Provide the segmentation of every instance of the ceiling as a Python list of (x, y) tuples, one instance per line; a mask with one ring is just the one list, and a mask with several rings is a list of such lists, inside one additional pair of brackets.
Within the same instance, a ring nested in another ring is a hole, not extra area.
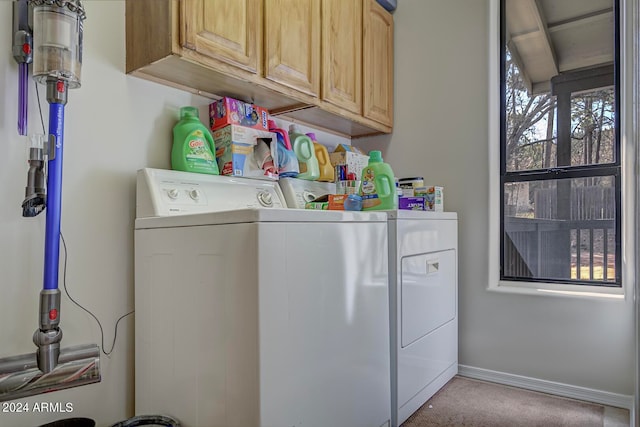
[(530, 92), (535, 94), (550, 91), (550, 79), (560, 73), (610, 64), (614, 62), (614, 17), (613, 0), (505, 0), (506, 34), (507, 45), (513, 58), (518, 65)]

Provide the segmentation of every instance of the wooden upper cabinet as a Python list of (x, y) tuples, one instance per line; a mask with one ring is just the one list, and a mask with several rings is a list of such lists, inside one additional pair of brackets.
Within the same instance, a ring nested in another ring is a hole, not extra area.
[(393, 18), (373, 0), (126, 0), (126, 72), (139, 77), (213, 98), (227, 96), (253, 102), (266, 108), (275, 116), (298, 121), (320, 129), (324, 128), (349, 137), (359, 137), (392, 132), (393, 64)]
[(393, 123), (393, 66), (394, 62), (393, 53), (393, 17), (374, 0), (364, 0), (365, 9), (363, 19), (363, 79), (364, 101), (363, 116), (391, 127)]
[(361, 114), (362, 108), (362, 0), (322, 0), (322, 99), (335, 105), (355, 113)]
[(186, 48), (194, 50), (204, 56), (233, 65), (254, 73), (261, 73), (262, 35), (262, 15), (261, 0), (183, 0), (181, 3), (183, 8), (181, 12), (182, 20), (181, 44)]
[(319, 96), (320, 84), (320, 33), (321, 27), (320, 0), (264, 0), (265, 24), (264, 39), (265, 57), (265, 78), (314, 96)]

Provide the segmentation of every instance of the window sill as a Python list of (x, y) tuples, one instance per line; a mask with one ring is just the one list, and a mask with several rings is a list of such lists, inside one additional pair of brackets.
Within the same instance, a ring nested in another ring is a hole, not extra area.
[(491, 285), (487, 287), (487, 291), (493, 292), (513, 294), (577, 298), (613, 301), (623, 301), (625, 297), (623, 288), (613, 288), (583, 285), (563, 285), (547, 283), (518, 282), (504, 281), (500, 281), (495, 285)]

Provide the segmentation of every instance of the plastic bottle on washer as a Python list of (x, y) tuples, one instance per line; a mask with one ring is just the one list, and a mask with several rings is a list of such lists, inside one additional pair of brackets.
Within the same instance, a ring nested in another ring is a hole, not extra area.
[(299, 163), (299, 168), (300, 172), (297, 176), (297, 178), (309, 180), (317, 180), (320, 175), (318, 160), (316, 157), (313, 142), (308, 136), (300, 132), (294, 124), (291, 124), (289, 130), (289, 137)]

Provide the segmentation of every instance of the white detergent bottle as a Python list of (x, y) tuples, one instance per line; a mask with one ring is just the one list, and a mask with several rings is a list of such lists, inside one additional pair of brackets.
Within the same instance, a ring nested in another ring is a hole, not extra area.
[(318, 160), (315, 154), (315, 149), (311, 138), (298, 130), (294, 123), (289, 127), (289, 137), (295, 153), (299, 163), (300, 172), (297, 176), (297, 178), (309, 180), (317, 180), (320, 176), (320, 172)]

